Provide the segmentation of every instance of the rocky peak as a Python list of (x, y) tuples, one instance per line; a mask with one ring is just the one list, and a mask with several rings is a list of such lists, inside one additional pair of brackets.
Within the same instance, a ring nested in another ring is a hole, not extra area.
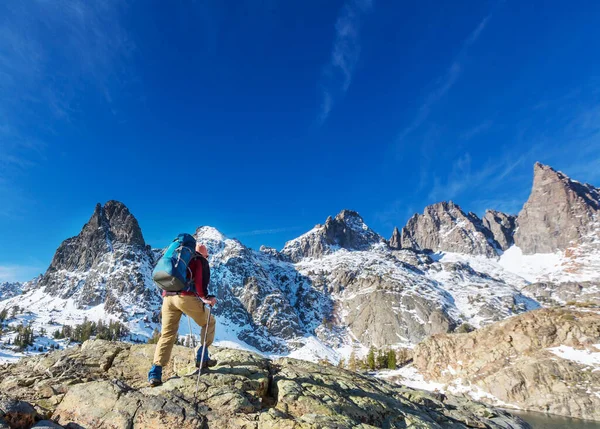
[(98, 202), (91, 217), (81, 230), (80, 234), (64, 241), (57, 250), (48, 271), (86, 269), (94, 265), (103, 254), (114, 251), (114, 245), (132, 245), (144, 248), (145, 242), (141, 230), (137, 221), (124, 204), (117, 201), (109, 201), (103, 206)]
[(301, 236), (287, 243), (282, 250), (282, 253), (288, 256), (293, 261), (298, 261), (303, 258), (308, 257), (318, 257), (324, 254), (330, 253), (339, 248), (343, 248), (349, 250), (368, 250), (372, 245), (385, 240), (367, 226), (362, 218), (356, 211), (348, 210), (343, 210), (334, 218), (328, 217), (324, 225), (318, 224), (312, 230)]
[(136, 218), (132, 215), (127, 207), (123, 203), (112, 200), (106, 203), (103, 208), (103, 222), (108, 231), (112, 241), (121, 243), (141, 246), (145, 246), (145, 242), (140, 228)]
[(481, 220), (473, 213), (466, 214), (460, 207), (451, 201), (437, 203), (426, 207), (423, 214), (415, 214), (401, 231), (401, 247), (409, 249), (453, 252), (487, 256), (492, 257), (497, 255), (498, 244), (494, 240), (493, 235), (483, 224)]
[(381, 237), (366, 225), (362, 217), (357, 212), (349, 210), (342, 210), (333, 220), (330, 216), (325, 223), (325, 231), (328, 238), (335, 244), (350, 250), (366, 250), (372, 245), (381, 241)]
[(538, 162), (534, 167), (534, 177), (532, 191), (517, 219), (518, 229), (515, 234), (515, 244), (520, 247), (524, 254), (543, 253), (549, 253), (565, 249), (589, 233), (592, 228), (597, 228), (598, 216), (600, 209), (600, 190), (588, 184), (583, 184), (573, 180), (564, 174)]
[(153, 261), (152, 251), (146, 245), (138, 222), (125, 205), (117, 201), (108, 201), (104, 206), (97, 204), (91, 217), (77, 236), (67, 239), (59, 246), (47, 271), (38, 282), (38, 286), (45, 289), (49, 294), (66, 298), (74, 298), (79, 306), (97, 305), (105, 301), (108, 311), (115, 313), (123, 312), (123, 305), (116, 302), (128, 298), (131, 293), (136, 293), (138, 303), (145, 298), (151, 301), (150, 290), (150, 272)]
[(501, 250), (507, 250), (510, 246), (514, 244), (514, 235), (516, 227), (516, 216), (507, 214), (493, 210), (487, 210), (482, 220), (484, 226), (492, 233), (495, 240), (498, 244)]
[(196, 241), (203, 244), (207, 247), (209, 254), (209, 259), (211, 259), (213, 255), (223, 251), (225, 247), (227, 241), (233, 241), (228, 239), (225, 235), (215, 228), (210, 226), (202, 226), (197, 229), (195, 235)]
[(396, 227), (395, 226), (391, 237), (389, 241), (389, 244), (392, 249), (400, 249), (401, 247), (401, 234), (398, 228)]

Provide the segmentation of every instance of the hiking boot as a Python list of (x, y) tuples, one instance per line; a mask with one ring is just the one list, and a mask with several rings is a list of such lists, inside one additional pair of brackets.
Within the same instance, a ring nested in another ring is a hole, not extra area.
[(149, 383), (151, 387), (156, 387), (162, 385), (162, 381), (158, 379), (149, 379)]
[[(207, 358), (209, 359), (205, 359), (202, 363), (202, 369), (207, 369), (205, 368), (213, 367), (217, 365), (217, 361), (214, 359)], [(200, 367), (200, 361), (198, 360), (195, 365), (197, 369), (198, 368)]]
[(157, 365), (153, 365), (150, 370), (148, 374), (148, 381), (150, 385), (150, 386), (154, 387), (158, 386), (162, 384), (162, 367)]
[[(208, 350), (208, 348), (205, 348), (202, 369), (205, 369), (217, 365), (217, 361), (213, 359), (211, 359)], [(199, 346), (201, 347), (197, 350), (196, 359), (196, 368), (199, 368), (202, 356), (202, 346)]]

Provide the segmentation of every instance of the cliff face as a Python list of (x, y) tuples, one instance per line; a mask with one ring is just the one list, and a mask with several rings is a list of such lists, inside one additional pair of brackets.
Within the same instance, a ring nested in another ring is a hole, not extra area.
[(401, 247), (407, 249), (451, 252), (492, 257), (497, 256), (497, 250), (500, 246), (495, 242), (493, 235), (483, 224), (481, 220), (473, 213), (466, 214), (459, 206), (450, 201), (439, 203), (426, 207), (423, 214), (415, 214), (401, 231)]
[(493, 210), (487, 210), (482, 220), (485, 227), (492, 233), (495, 240), (501, 250), (506, 250), (514, 244), (514, 235), (516, 227), (516, 218), (517, 217)]
[(536, 163), (534, 167), (534, 178), (532, 191), (517, 219), (518, 228), (515, 234), (515, 243), (525, 254), (544, 253), (551, 253), (557, 250), (564, 250), (593, 231), (596, 237), (600, 236), (599, 218), (600, 206), (600, 190), (592, 186), (575, 181), (548, 166)]
[(467, 334), (434, 335), (417, 346), (414, 352), (414, 366), (429, 379), (445, 383), (458, 379), (477, 386), (504, 402), (529, 410), (594, 420), (600, 420), (600, 397), (593, 392), (600, 392), (600, 374), (594, 365), (596, 359), (600, 365), (600, 315), (590, 312), (583, 312), (564, 309), (544, 309), (523, 314)]
[(198, 395), (195, 400), (196, 377), (185, 376), (192, 368), (192, 350), (176, 345), (171, 363), (165, 369), (162, 386), (154, 388), (146, 387), (146, 375), (155, 346), (93, 340), (75, 348), (39, 357), (25, 359), (14, 365), (0, 367), (0, 390), (13, 396), (0, 400), (0, 427), (29, 429), (36, 421), (47, 419), (44, 427), (133, 429), (174, 428), (253, 428), (258, 429), (345, 428), (402, 427), (443, 428), (529, 428), (527, 424), (505, 412), (461, 398), (429, 393), (387, 383), (377, 379), (332, 367), (291, 359), (270, 360), (248, 352), (226, 349), (214, 349), (211, 354), (219, 361), (219, 365), (200, 377)]

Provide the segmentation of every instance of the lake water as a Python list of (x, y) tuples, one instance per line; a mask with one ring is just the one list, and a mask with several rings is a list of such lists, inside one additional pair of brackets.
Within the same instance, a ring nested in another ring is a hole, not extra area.
[(507, 410), (511, 413), (521, 418), (531, 425), (532, 428), (537, 429), (566, 429), (564, 428), (573, 429), (600, 429), (600, 422), (595, 422), (550, 415), (532, 412), (523, 412), (512, 410)]

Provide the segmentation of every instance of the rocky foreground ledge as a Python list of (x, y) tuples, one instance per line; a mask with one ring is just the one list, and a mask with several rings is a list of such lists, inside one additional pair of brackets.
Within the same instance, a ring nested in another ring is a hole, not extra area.
[(212, 352), (220, 364), (209, 373), (201, 376), (197, 403), (194, 399), (196, 378), (184, 376), (192, 369), (191, 350), (180, 346), (174, 348), (172, 362), (165, 368), (164, 385), (154, 388), (146, 387), (146, 374), (155, 346), (91, 340), (78, 347), (41, 356), (24, 359), (17, 363), (0, 367), (0, 428), (153, 428), (253, 428), (257, 429), (342, 428), (530, 428), (527, 424), (505, 412), (461, 398), (429, 393), (396, 385), (341, 369), (288, 358), (273, 361), (245, 351), (215, 348)]

